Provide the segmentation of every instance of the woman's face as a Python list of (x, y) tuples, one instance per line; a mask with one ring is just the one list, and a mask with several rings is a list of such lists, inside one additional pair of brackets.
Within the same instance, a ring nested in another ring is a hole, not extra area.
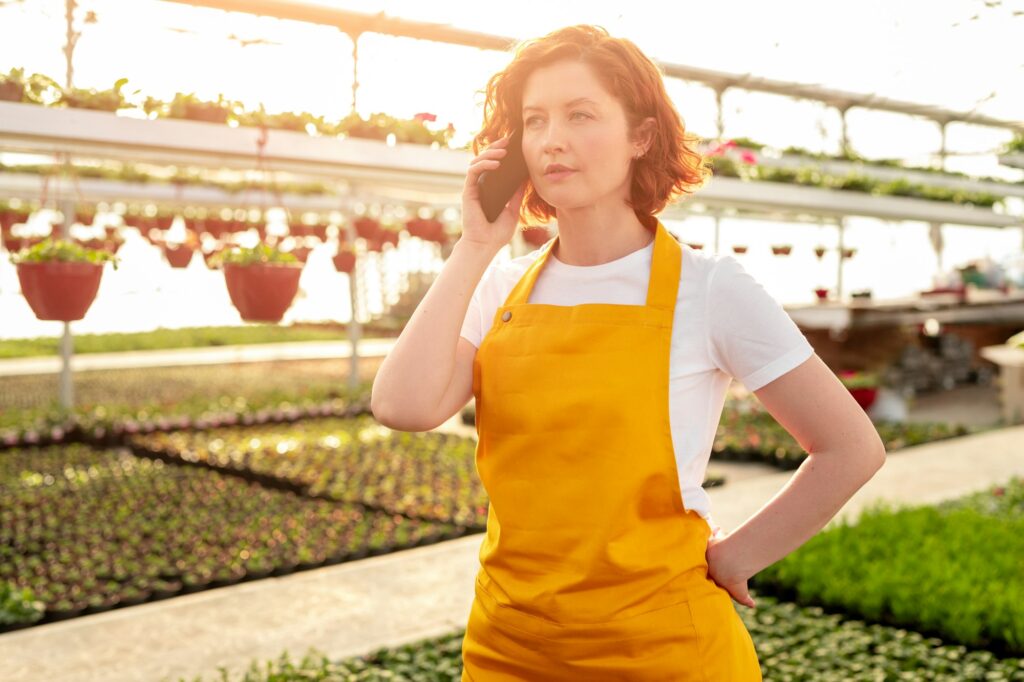
[[(535, 70), (528, 78), (523, 91), (523, 152), (534, 188), (545, 201), (558, 208), (566, 209), (581, 206), (593, 206), (606, 196), (628, 197), (631, 161), (640, 148), (629, 141), (626, 114), (620, 103), (604, 90), (589, 66), (579, 62), (565, 60)], [(545, 174), (548, 164), (560, 164), (574, 170), (565, 174)]]

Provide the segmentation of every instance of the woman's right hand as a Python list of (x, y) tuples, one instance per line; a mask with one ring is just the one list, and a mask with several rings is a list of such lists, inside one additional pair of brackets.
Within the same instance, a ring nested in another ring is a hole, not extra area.
[(462, 199), (462, 233), (461, 240), (498, 251), (511, 240), (517, 228), (520, 210), (527, 182), (522, 185), (513, 195), (508, 203), (493, 223), (489, 222), (484, 214), (480, 201), (478, 183), (479, 178), (482, 172), (497, 169), (501, 159), (507, 155), (507, 146), (511, 135), (507, 135), (492, 143), (471, 161), (465, 181)]

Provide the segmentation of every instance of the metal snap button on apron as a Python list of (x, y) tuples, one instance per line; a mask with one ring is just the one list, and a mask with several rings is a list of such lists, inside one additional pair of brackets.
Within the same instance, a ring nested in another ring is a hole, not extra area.
[(510, 320), (512, 314), (511, 311), (505, 311), (502, 316), (502, 320), (506, 322)]

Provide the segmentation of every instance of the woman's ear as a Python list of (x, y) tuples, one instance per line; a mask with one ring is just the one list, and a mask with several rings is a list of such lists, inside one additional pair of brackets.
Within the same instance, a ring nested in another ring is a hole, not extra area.
[(647, 117), (640, 125), (635, 136), (637, 147), (633, 156), (643, 156), (649, 151), (653, 143), (654, 137), (657, 130), (657, 120), (653, 117)]

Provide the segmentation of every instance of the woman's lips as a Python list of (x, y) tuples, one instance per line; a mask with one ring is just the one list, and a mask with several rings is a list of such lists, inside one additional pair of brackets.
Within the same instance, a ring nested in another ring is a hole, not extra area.
[(568, 177), (577, 171), (571, 170), (563, 170), (545, 174), (545, 178), (552, 180), (560, 180)]

